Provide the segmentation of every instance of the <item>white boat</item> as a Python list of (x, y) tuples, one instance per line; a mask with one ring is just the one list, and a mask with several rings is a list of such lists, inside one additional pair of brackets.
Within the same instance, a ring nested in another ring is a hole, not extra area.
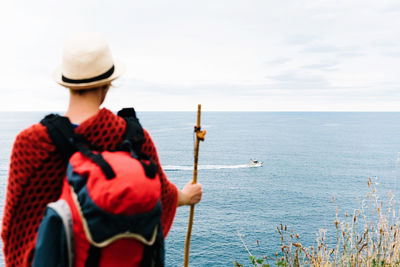
[(248, 166), (251, 167), (262, 167), (263, 163), (263, 162), (257, 160), (251, 159), (250, 160)]

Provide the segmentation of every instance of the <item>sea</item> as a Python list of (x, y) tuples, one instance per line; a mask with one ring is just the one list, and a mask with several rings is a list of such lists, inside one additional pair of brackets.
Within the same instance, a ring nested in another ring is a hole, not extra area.
[[(196, 206), (190, 248), (190, 266), (233, 266), (233, 261), (237, 260), (245, 266), (251, 266), (245, 245), (254, 256), (271, 256), (280, 251), (281, 243), (277, 227), (283, 224), (300, 236), (299, 241), (306, 246), (315, 245), (317, 235), (321, 228), (333, 237), (336, 233), (334, 227), (337, 206), (339, 217), (344, 217), (346, 213), (352, 214), (354, 210), (360, 208), (360, 203), (369, 190), (367, 184), (369, 177), (377, 186), (377, 190), (383, 199), (390, 190), (397, 199), (398, 191), (400, 139), (400, 113), (374, 112), (202, 112), (202, 129), (207, 131), (205, 141), (200, 143), (198, 181), (203, 187), (203, 200)], [(193, 127), (196, 121), (196, 112), (139, 112), (138, 114), (142, 124), (150, 133), (157, 148), (160, 160), (169, 180), (181, 188), (193, 177), (194, 140)], [(0, 112), (0, 212), (3, 213), (10, 153), (15, 136), (18, 132), (41, 119), (47, 113), (43, 112)], [(166, 239), (166, 266), (182, 266), (189, 211), (189, 207), (179, 207), (171, 230)], [(264, 162), (262, 167), (252, 167), (248, 165), (250, 158)], [(0, 266), (4, 266), (4, 259), (1, 253)]]

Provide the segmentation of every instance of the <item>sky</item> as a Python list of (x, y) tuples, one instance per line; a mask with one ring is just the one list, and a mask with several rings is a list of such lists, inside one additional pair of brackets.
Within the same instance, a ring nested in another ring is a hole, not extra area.
[(68, 90), (52, 81), (52, 72), (61, 62), (61, 53), (64, 40), (73, 33), (90, 31), (101, 32), (106, 36), (115, 59), (125, 63), (127, 70), (114, 84), (104, 104), (111, 109), (132, 106), (141, 111), (195, 111), (198, 104), (202, 104), (203, 110), (214, 111), (400, 111), (400, 1), (396, 0), (335, 0), (212, 0), (194, 1), (190, 0), (102, 1), (83, 0), (55, 1), (0, 0), (0, 31), (2, 35), (0, 45), (0, 111), (55, 111), (66, 110), (68, 103)]

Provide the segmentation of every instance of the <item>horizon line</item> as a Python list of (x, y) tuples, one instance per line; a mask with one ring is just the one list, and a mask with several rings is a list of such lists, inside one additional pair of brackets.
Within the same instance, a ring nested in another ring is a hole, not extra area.
[[(314, 113), (312, 112), (319, 113), (327, 112), (346, 113), (356, 112), (369, 113), (367, 112), (374, 113), (395, 113), (400, 112), (400, 110), (210, 110), (204, 110), (203, 108), (202, 112), (230, 112), (234, 113), (243, 112), (255, 113), (259, 112), (266, 113), (271, 112), (269, 113), (280, 112), (305, 112)], [(10, 113), (14, 112), (17, 113), (34, 112), (61, 113), (65, 113), (65, 110), (0, 110), (0, 113)], [(136, 112), (198, 112), (195, 109), (191, 110), (143, 110), (135, 109)], [(118, 110), (109, 109), (112, 111), (116, 111)]]

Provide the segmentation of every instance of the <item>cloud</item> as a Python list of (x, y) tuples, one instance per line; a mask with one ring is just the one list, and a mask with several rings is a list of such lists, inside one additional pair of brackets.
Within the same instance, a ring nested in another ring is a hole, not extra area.
[(292, 71), (288, 71), (288, 72), (273, 76), (268, 76), (267, 78), (277, 82), (282, 82), (299, 83), (297, 82), (304, 83), (322, 83), (320, 82), (325, 80), (320, 76), (312, 75), (305, 73), (304, 73)]
[(360, 51), (360, 47), (341, 46), (325, 44), (314, 44), (306, 46), (302, 50), (302, 52), (309, 53), (315, 53), (330, 54), (328, 55), (335, 54), (336, 56), (347, 57), (359, 57), (364, 55), (365, 54)]
[(268, 61), (264, 62), (269, 66), (273, 66), (282, 65), (291, 61), (291, 59), (286, 57), (282, 57), (278, 58)]
[(289, 36), (286, 41), (289, 45), (306, 45), (308, 44), (313, 43), (320, 39), (321, 38), (314, 35), (292, 35), (294, 36)]
[(383, 13), (394, 14), (400, 13), (400, 4), (396, 3), (394, 4), (392, 4), (388, 6), (382, 8), (382, 11)]
[(338, 62), (326, 62), (324, 63), (319, 63), (304, 65), (301, 68), (313, 70), (330, 71), (337, 71), (338, 69)]
[(385, 51), (387, 52), (382, 52), (382, 55), (386, 57), (393, 58), (393, 57), (398, 58), (400, 58), (400, 51)]

